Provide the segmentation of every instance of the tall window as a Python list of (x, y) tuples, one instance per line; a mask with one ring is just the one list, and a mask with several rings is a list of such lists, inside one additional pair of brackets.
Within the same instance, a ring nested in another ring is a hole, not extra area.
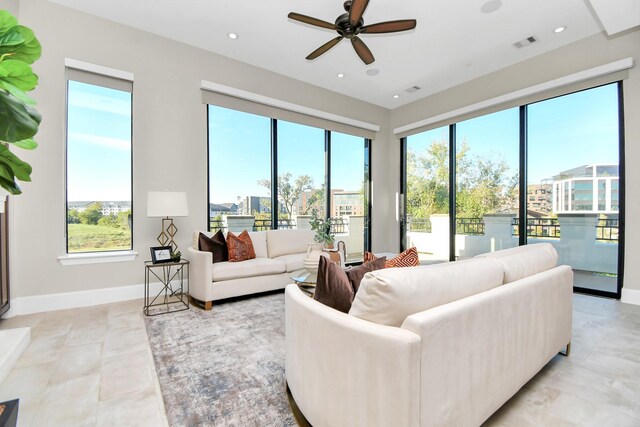
[(323, 218), (329, 215), (332, 220), (332, 231), (337, 241), (345, 241), (348, 262), (362, 261), (365, 250), (369, 250), (369, 150), (370, 140), (364, 138), (288, 121), (260, 116), (208, 104), (209, 188), (209, 230), (228, 229), (232, 231), (301, 228), (309, 228), (313, 214)]
[[(132, 98), (131, 83), (68, 69), (67, 92), (67, 151), (66, 162), (67, 253), (127, 250), (132, 250)], [(82, 77), (86, 74), (90, 77), (86, 80)]]
[(252, 215), (259, 219), (270, 221), (271, 215), (270, 183), (271, 169), (271, 122), (269, 118), (210, 105), (208, 116), (209, 141), (216, 141), (209, 144), (209, 208), (210, 230), (224, 228), (224, 217), (231, 215)]

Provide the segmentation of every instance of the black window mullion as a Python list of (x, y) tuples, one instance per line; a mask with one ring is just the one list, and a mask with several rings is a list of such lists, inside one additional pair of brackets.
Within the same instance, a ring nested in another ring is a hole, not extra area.
[(623, 285), (624, 260), (625, 250), (625, 200), (626, 186), (625, 153), (625, 131), (624, 108), (623, 81), (617, 81), (618, 96), (619, 150), (619, 180), (618, 195), (619, 199), (618, 216), (618, 265), (617, 272), (618, 278), (616, 298), (620, 299)]
[(527, 231), (528, 227), (527, 220), (527, 187), (527, 166), (528, 162), (527, 158), (528, 150), (528, 125), (527, 104), (519, 107), (520, 132), (519, 137), (520, 150), (519, 167), (519, 190), (518, 237), (520, 246), (527, 244)]
[(325, 130), (325, 139), (324, 143), (325, 159), (325, 212), (326, 218), (331, 218), (331, 133), (329, 130)]
[(271, 208), (271, 229), (278, 229), (278, 213), (279, 209), (278, 202), (278, 175), (277, 152), (277, 119), (271, 119)]
[(450, 261), (455, 261), (455, 249), (456, 221), (456, 175), (457, 177), (456, 168), (456, 127), (453, 123), (449, 128), (449, 236), (450, 240), (449, 251), (449, 257)]
[(407, 249), (407, 241), (406, 237), (407, 229), (406, 201), (407, 175), (407, 138), (405, 137), (400, 139), (400, 188), (399, 203), (398, 210), (399, 208), (400, 234), (401, 232), (400, 241), (400, 252), (401, 252)]
[(364, 202), (366, 211), (365, 214), (365, 218), (366, 230), (364, 238), (364, 251), (371, 251), (371, 223), (372, 225), (371, 216), (372, 209), (371, 194), (371, 139), (366, 138), (364, 139), (365, 157), (365, 180), (364, 184), (365, 198)]

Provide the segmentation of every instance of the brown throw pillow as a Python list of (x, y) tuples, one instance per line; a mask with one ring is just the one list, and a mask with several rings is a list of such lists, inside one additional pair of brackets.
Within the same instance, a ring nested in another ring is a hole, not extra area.
[[(419, 256), (416, 247), (413, 247), (406, 250), (395, 257), (391, 259), (386, 261), (385, 268), (402, 267), (412, 267), (420, 265), (419, 260)], [(369, 252), (365, 252), (364, 257), (364, 262), (371, 261), (377, 259), (373, 253)]]
[(322, 255), (319, 261), (316, 286), (314, 297), (317, 301), (344, 313), (348, 313), (355, 294), (352, 286), (345, 272), (338, 265)]
[(355, 294), (358, 290), (360, 286), (360, 283), (364, 275), (368, 272), (377, 270), (385, 268), (386, 257), (379, 257), (381, 258), (376, 258), (372, 261), (366, 262), (359, 266), (350, 269), (345, 272), (351, 284)]
[(229, 262), (238, 262), (256, 258), (255, 252), (252, 243), (251, 239), (247, 231), (245, 230), (237, 236), (231, 232), (228, 232), (227, 237), (227, 242)]
[(199, 233), (199, 251), (210, 251), (213, 255), (213, 263), (228, 261), (228, 252), (227, 243), (225, 239), (224, 235), (220, 229), (210, 238), (203, 233)]

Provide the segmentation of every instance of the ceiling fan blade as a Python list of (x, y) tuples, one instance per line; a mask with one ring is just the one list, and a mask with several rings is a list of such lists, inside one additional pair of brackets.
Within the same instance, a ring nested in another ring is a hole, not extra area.
[(369, 0), (353, 0), (350, 7), (349, 12), (349, 20), (351, 25), (354, 26), (359, 22), (363, 14), (367, 7)]
[(300, 14), (298, 13), (292, 12), (288, 14), (288, 18), (307, 24), (327, 29), (336, 30), (336, 26), (328, 22), (315, 18)]
[(386, 33), (390, 33), (410, 30), (416, 27), (416, 19), (409, 19), (405, 20), (399, 20), (383, 22), (373, 24), (361, 27), (360, 33), (375, 34)]
[(360, 38), (356, 36), (351, 39), (352, 44), (356, 52), (362, 61), (367, 65), (372, 64), (375, 60), (374, 56), (366, 45)]
[(325, 53), (330, 49), (340, 42), (343, 38), (343, 36), (339, 36), (335, 38), (324, 44), (315, 50), (306, 57), (307, 60), (311, 60), (315, 59)]

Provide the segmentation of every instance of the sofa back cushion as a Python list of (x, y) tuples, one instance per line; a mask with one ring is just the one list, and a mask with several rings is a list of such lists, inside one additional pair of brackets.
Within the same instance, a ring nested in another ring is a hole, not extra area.
[(504, 283), (510, 283), (535, 274), (557, 267), (558, 257), (557, 250), (549, 243), (539, 243), (537, 244), (525, 245), (489, 253), (478, 255), (479, 258), (491, 258), (495, 259), (501, 263), (505, 272), (504, 277)]
[(348, 314), (376, 323), (391, 326), (400, 326), (407, 316), (497, 287), (503, 283), (503, 269), (500, 263), (494, 259), (477, 258), (473, 259), (420, 267), (383, 269), (365, 274)]
[(315, 232), (310, 229), (300, 229), (290, 230), (284, 229), (282, 230), (269, 230), (265, 232), (267, 241), (268, 257), (273, 258), (284, 255), (303, 253), (307, 253), (307, 243), (314, 241)]

